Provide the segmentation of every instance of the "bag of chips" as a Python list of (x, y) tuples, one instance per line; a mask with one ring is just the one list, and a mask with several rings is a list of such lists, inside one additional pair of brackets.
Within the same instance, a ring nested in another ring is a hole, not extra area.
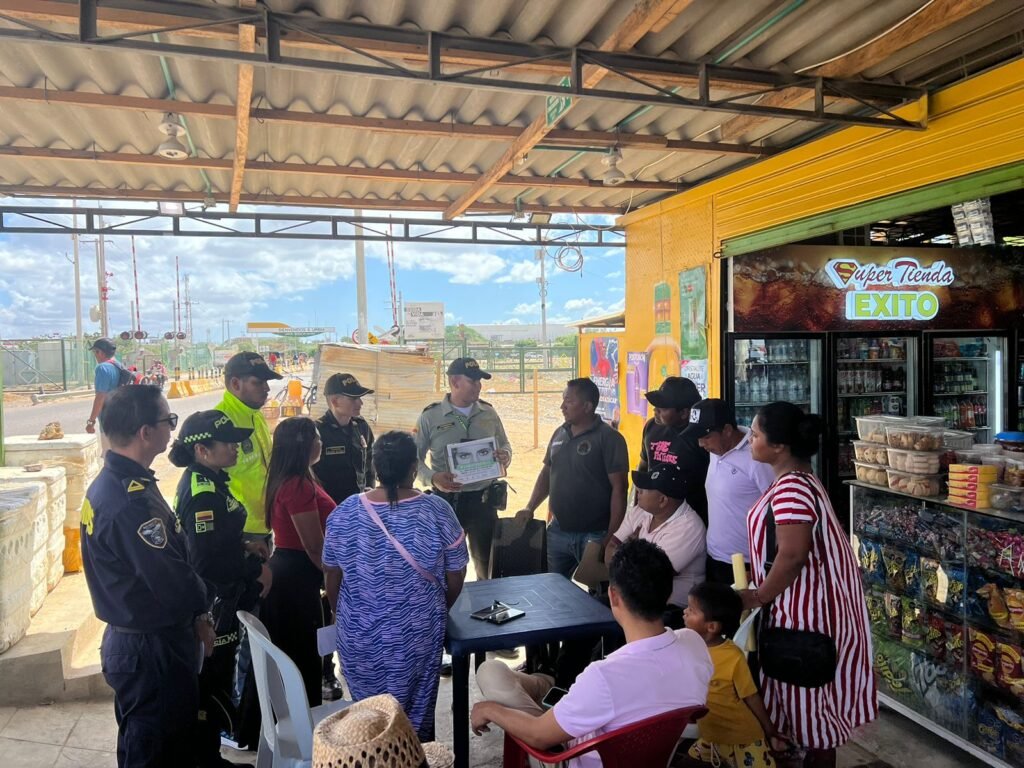
[(995, 669), (996, 665), (996, 643), (990, 634), (974, 627), (969, 627), (968, 632), (969, 645), (968, 662), (969, 667), (975, 675), (992, 684), (996, 683)]
[(1008, 608), (1002, 592), (996, 584), (992, 583), (987, 583), (975, 592), (985, 601), (988, 614), (997, 625), (1004, 628), (1010, 628), (1010, 616)]

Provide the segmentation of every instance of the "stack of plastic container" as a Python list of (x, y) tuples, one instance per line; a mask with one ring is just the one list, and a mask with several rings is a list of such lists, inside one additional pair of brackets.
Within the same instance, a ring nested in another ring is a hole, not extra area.
[(912, 417), (885, 424), (889, 467), (887, 478), (889, 488), (912, 495), (927, 498), (941, 495), (943, 478), (942, 463), (945, 430), (942, 418), (922, 417)]
[(883, 487), (888, 486), (887, 473), (889, 462), (886, 433), (886, 424), (904, 421), (898, 417), (880, 416), (855, 416), (859, 439), (853, 442), (855, 457), (855, 474), (858, 481)]

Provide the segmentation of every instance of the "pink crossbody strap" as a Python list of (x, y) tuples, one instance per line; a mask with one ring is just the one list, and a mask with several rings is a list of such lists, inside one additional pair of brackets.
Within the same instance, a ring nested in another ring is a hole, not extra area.
[(436, 577), (431, 573), (422, 567), (411, 555), (398, 540), (397, 541), (389, 531), (373, 507), (372, 503), (368, 500), (367, 494), (359, 494), (359, 498), (364, 508), (370, 517), (385, 535), (400, 555), (418, 574), (429, 582), (434, 585), (438, 585), (439, 583)]

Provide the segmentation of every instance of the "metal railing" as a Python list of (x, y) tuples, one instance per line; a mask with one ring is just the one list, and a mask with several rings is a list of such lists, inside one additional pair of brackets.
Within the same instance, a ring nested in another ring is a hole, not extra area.
[(471, 357), (476, 359), (482, 368), (492, 374), (492, 379), (484, 383), (484, 390), (512, 394), (525, 394), (534, 392), (533, 380), (536, 371), (539, 393), (561, 392), (566, 381), (578, 375), (578, 345), (527, 346), (511, 344), (482, 344), (477, 342), (443, 341), (431, 346), (431, 352), (440, 365), (441, 389), (445, 389), (443, 377), (449, 363), (459, 357)]

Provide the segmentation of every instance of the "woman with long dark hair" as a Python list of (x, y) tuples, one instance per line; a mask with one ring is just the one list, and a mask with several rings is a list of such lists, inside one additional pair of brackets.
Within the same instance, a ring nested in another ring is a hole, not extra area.
[(317, 648), (317, 630), (325, 624), (319, 590), (323, 582), (322, 557), (325, 523), (336, 505), (321, 487), (310, 467), (320, 459), (321, 443), (315, 423), (311, 418), (298, 416), (282, 421), (274, 433), (265, 494), (266, 523), (273, 531), (275, 548), (269, 564), (273, 573), (274, 587), (261, 607), (261, 619), (266, 626), (273, 642), (291, 657), (301, 672), (311, 707), (322, 703), (322, 661)]
[[(779, 765), (830, 768), (836, 766), (836, 748), (846, 742), (854, 729), (878, 717), (877, 694), (871, 664), (871, 638), (861, 580), (853, 550), (820, 482), (812, 473), (811, 458), (817, 451), (825, 428), (821, 418), (787, 402), (773, 402), (760, 409), (750, 429), (752, 458), (770, 465), (777, 478), (747, 515), (753, 589), (741, 592), (745, 608), (761, 608), (761, 685), (768, 714), (775, 728), (795, 743), (792, 754), (779, 759)], [(775, 646), (781, 653), (772, 659), (772, 646), (766, 642), (772, 629), (790, 648)], [(792, 664), (783, 659), (800, 642), (802, 664)], [(811, 663), (825, 657), (826, 663)]]
[(323, 551), (328, 598), (337, 615), (338, 649), (344, 663), (345, 677), (355, 701), (385, 692), (396, 696), (424, 742), (434, 740), (434, 715), (447, 613), (462, 589), (469, 556), (463, 531), (450, 505), (438, 496), (413, 490), (418, 461), (416, 446), (411, 434), (392, 430), (375, 440), (372, 455), (379, 486), (374, 490), (347, 498), (329, 518)]

